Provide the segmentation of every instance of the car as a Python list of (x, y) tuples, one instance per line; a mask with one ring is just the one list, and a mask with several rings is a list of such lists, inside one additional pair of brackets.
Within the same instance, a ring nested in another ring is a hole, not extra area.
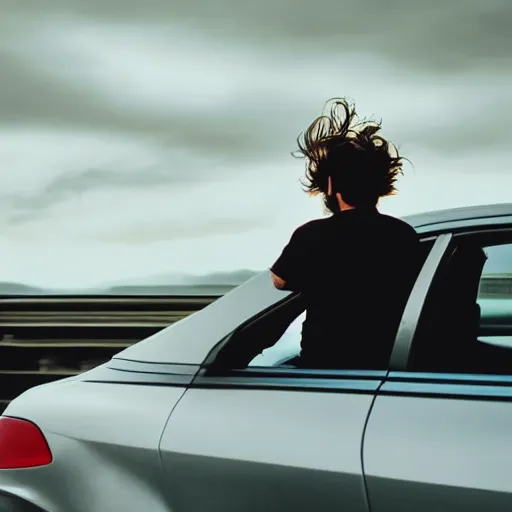
[(381, 368), (320, 370), (296, 368), (287, 363), (300, 351), (300, 323), (303, 307), (300, 295), (274, 289), (267, 271), (263, 272), (197, 312), (116, 354), (110, 361), (78, 375), (29, 389), (11, 402), (0, 418), (0, 511), (79, 512), (149, 511), (156, 512), (235, 512), (341, 510), (353, 512), (424, 511), (474, 512), (512, 510), (512, 449), (508, 443), (512, 419), (512, 203), (453, 209), (405, 217), (420, 235), (425, 260), (405, 307), (388, 363)]

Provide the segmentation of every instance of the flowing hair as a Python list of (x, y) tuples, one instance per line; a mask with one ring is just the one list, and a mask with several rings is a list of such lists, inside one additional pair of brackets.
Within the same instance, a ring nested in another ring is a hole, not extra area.
[(402, 165), (403, 159), (394, 145), (379, 135), (381, 123), (358, 118), (354, 105), (343, 99), (334, 99), (328, 101), (326, 107), (330, 104), (330, 110), (314, 120), (305, 132), (300, 135), (297, 140), (299, 149), (293, 155), (306, 159), (306, 168), (304, 185), (306, 192), (312, 195), (323, 194), (325, 206), (329, 208), (328, 193), (328, 178), (331, 177), (333, 193), (339, 192), (345, 202), (355, 207), (364, 206), (375, 206), (381, 197), (392, 195), (396, 192), (396, 182), (402, 173)]

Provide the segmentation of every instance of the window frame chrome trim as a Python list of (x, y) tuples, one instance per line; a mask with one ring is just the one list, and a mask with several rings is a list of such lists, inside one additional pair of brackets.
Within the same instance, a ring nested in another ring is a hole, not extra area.
[(379, 391), (379, 396), (391, 396), (417, 399), (419, 398), (462, 400), (505, 402), (512, 402), (512, 375), (475, 374), (461, 373), (413, 372), (407, 371), (405, 372), (390, 372), (385, 382)]

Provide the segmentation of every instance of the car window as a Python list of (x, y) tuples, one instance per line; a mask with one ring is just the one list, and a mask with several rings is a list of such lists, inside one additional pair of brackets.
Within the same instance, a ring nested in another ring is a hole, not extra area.
[(479, 341), (512, 349), (512, 244), (496, 245), (484, 248), (487, 258), (481, 277), (477, 299), (481, 312), (479, 334)]
[(507, 374), (512, 373), (512, 242), (502, 243), (492, 243), (488, 240), (475, 240), (456, 246), (449, 262), (433, 284), (418, 327), (409, 361), (409, 369), (413, 371), (430, 372)]
[(275, 345), (266, 349), (252, 360), (249, 366), (258, 366), (267, 367), (278, 366), (287, 362), (300, 354), (300, 347), (302, 324), (307, 313), (304, 310), (290, 325)]

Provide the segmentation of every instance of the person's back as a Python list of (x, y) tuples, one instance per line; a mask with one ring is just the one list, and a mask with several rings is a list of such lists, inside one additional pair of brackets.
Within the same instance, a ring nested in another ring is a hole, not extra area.
[[(299, 147), (308, 160), (307, 173), (309, 192), (324, 194), (326, 207), (334, 214), (325, 219), (311, 221), (297, 229), (279, 258), (271, 268), (274, 284), (279, 288), (302, 292), (305, 299), (307, 314), (303, 327), (300, 365), (307, 367), (354, 368), (371, 365), (380, 367), (386, 364), (407, 297), (419, 269), (419, 240), (413, 228), (404, 222), (378, 212), (377, 205), (379, 198), (393, 192), (396, 178), (401, 169), (401, 158), (390, 156), (388, 144), (376, 135), (375, 125), (360, 126), (360, 131), (351, 131), (355, 113), (345, 102), (337, 102), (329, 118), (321, 118), (311, 125)], [(339, 118), (336, 108), (344, 108), (345, 119)]]

